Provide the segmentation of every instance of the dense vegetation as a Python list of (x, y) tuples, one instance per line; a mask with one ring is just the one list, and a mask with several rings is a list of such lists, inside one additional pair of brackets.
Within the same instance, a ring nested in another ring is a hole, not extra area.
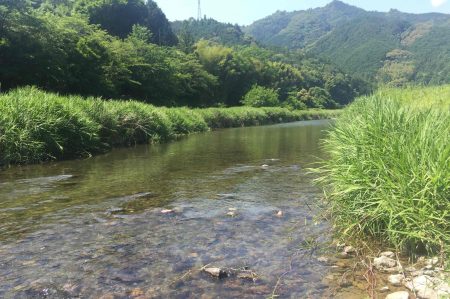
[(338, 112), (324, 110), (294, 111), (284, 108), (257, 108), (245, 107), (197, 109), (156, 107), (151, 105), (134, 101), (107, 101), (97, 98), (84, 98), (77, 96), (62, 96), (41, 91), (35, 88), (21, 88), (0, 96), (0, 165), (15, 163), (26, 163), (82, 157), (105, 151), (112, 147), (170, 140), (182, 135), (217, 128), (237, 127), (331, 117)]
[[(292, 93), (309, 92), (311, 88), (320, 88), (332, 104), (327, 107), (338, 107), (346, 104), (357, 96), (368, 91), (368, 84), (344, 74), (332, 66), (306, 56), (278, 53), (261, 48), (253, 43), (247, 43), (238, 27), (219, 23), (213, 20), (188, 21), (176, 27), (177, 38), (163, 13), (153, 1), (133, 0), (41, 0), (37, 1), (19, 0), (0, 2), (0, 79), (2, 90), (8, 90), (25, 85), (34, 85), (48, 91), (89, 96), (100, 96), (108, 98), (133, 99), (157, 105), (202, 107), (215, 106), (232, 106), (241, 105), (241, 101), (254, 84), (277, 91), (281, 106)], [(321, 102), (308, 101), (297, 107), (325, 107)]]
[(450, 85), (439, 87), (400, 89), (383, 89), (373, 96), (360, 98), (342, 113), (323, 146), (329, 156), (320, 172), (324, 176), (320, 181), (325, 184), (331, 213), (337, 228), (347, 236), (373, 237), (388, 244), (415, 252), (425, 249), (432, 251), (443, 249), (449, 252), (450, 246), (450, 157), (450, 146), (448, 139), (450, 132)]
[(394, 86), (399, 86), (411, 83), (437, 84), (450, 83), (450, 19), (450, 15), (433, 13), (427, 14), (408, 14), (393, 10), (387, 13), (368, 11), (338, 1), (334, 1), (324, 7), (304, 11), (286, 12), (278, 12), (254, 23), (244, 28), (244, 32), (249, 34), (262, 44), (293, 49), (302, 49), (308, 53), (312, 53), (335, 63), (346, 72), (368, 80), (375, 80), (382, 84), (388, 84)]
[(205, 39), (229, 46), (242, 45), (250, 45), (255, 43), (255, 41), (247, 35), (245, 35), (240, 26), (227, 23), (222, 23), (210, 18), (206, 18), (198, 20), (192, 18), (188, 20), (172, 22), (172, 28), (177, 35), (180, 43), (185, 51), (192, 50), (192, 46), (201, 39)]

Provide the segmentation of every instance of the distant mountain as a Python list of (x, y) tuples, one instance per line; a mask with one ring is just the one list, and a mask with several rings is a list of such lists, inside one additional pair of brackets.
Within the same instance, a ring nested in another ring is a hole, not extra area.
[(450, 82), (450, 15), (437, 13), (419, 14), (403, 13), (397, 10), (386, 12), (367, 11), (344, 3), (340, 1), (333, 1), (324, 7), (302, 11), (286, 12), (277, 12), (246, 27), (242, 30), (264, 45), (293, 49), (304, 49), (305, 53), (316, 55), (324, 59), (331, 61), (347, 72), (358, 75), (365, 79), (373, 80), (394, 85), (400, 85), (410, 82), (414, 82), (437, 84)]

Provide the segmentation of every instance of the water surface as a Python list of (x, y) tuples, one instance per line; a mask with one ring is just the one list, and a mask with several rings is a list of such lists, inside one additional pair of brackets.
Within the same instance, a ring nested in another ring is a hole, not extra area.
[[(328, 121), (311, 121), (272, 126), (232, 129), (194, 135), (173, 143), (115, 150), (108, 154), (85, 160), (13, 168), (0, 172), (0, 297), (13, 298), (168, 298), (266, 298), (276, 294), (281, 298), (304, 298), (333, 297), (334, 288), (328, 282), (333, 273), (333, 268), (316, 260), (328, 247), (330, 226), (316, 218), (321, 191), (311, 183), (312, 177), (305, 170), (321, 157), (319, 141), (328, 125)], [(257, 277), (256, 281), (234, 277), (218, 280), (201, 271), (205, 265), (237, 270), (250, 269)], [(173, 209), (174, 213), (161, 213), (165, 209)], [(226, 215), (236, 209), (235, 215)]]

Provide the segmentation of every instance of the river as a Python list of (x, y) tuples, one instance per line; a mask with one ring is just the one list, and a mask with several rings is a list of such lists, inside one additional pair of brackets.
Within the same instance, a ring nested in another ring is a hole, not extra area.
[[(336, 275), (335, 266), (317, 261), (318, 257), (330, 252), (330, 224), (316, 217), (320, 208), (321, 190), (313, 185), (307, 167), (313, 167), (321, 156), (319, 141), (328, 125), (329, 121), (310, 121), (270, 126), (230, 129), (193, 135), (171, 143), (114, 150), (107, 154), (88, 159), (10, 168), (0, 172), (0, 298), (266, 298), (277, 295), (281, 298), (334, 298), (336, 289), (329, 280)], [(214, 278), (200, 269), (206, 267), (218, 267), (251, 273), (254, 280), (233, 275), (223, 279)]]

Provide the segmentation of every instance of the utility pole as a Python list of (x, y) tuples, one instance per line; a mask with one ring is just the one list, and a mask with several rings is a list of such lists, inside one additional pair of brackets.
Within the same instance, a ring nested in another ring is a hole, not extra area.
[(198, 12), (197, 19), (199, 22), (202, 18), (201, 5), (201, 0), (198, 0)]

